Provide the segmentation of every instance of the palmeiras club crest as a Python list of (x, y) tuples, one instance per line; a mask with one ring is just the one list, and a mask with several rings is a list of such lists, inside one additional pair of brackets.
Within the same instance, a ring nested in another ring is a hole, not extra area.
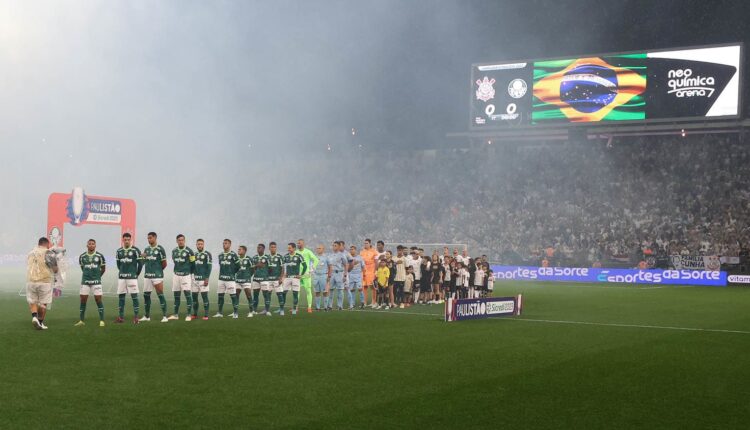
[(476, 83), (478, 85), (478, 89), (476, 91), (476, 95), (477, 99), (486, 102), (494, 98), (495, 94), (495, 90), (493, 86), (496, 81), (494, 78), (490, 79), (486, 76), (481, 80), (477, 80)]

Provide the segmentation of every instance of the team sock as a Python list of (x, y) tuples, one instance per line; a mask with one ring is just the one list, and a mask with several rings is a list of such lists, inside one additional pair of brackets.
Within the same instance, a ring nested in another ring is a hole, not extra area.
[(178, 292), (174, 292), (174, 315), (179, 315), (179, 311), (181, 299), (181, 292), (177, 291)]
[(271, 292), (269, 291), (263, 291), (264, 303), (265, 309), (267, 313), (270, 309), (271, 301)]
[(100, 318), (100, 322), (104, 320), (104, 306), (102, 301), (96, 303), (97, 305), (97, 310)]
[(330, 296), (324, 296), (323, 299), (323, 305), (324, 309), (327, 309), (329, 307), (330, 301)]
[[(219, 293), (218, 296), (218, 313), (222, 313), (223, 311), (224, 302), (225, 298), (225, 293)], [(234, 302), (234, 300), (231, 301)]]
[(133, 294), (131, 294), (132, 302), (133, 302), (134, 316), (138, 318), (139, 312), (139, 297), (137, 293)]
[(192, 296), (190, 292), (186, 291), (184, 293), (186, 299), (187, 309), (188, 313), (190, 313), (192, 306)]
[(293, 297), (293, 306), (295, 310), (298, 306), (299, 300), (299, 291), (292, 291)]
[(209, 310), (209, 305), (208, 292), (200, 292), (203, 303), (204, 313), (205, 316), (208, 316)]
[(285, 300), (285, 296), (287, 295), (283, 292), (279, 292), (281, 293), (277, 293), (277, 296), (279, 308), (282, 312), (284, 310)]
[(322, 300), (320, 296), (316, 296), (315, 299), (315, 307), (316, 309), (320, 309), (321, 303)]
[(151, 301), (151, 292), (144, 292), (144, 314), (147, 318), (150, 317)]
[(238, 298), (237, 294), (230, 294), (231, 302), (232, 302), (233, 310), (234, 313), (238, 313), (239, 305), (239, 296)]
[(118, 295), (118, 306), (119, 318), (123, 318), (124, 316), (124, 312), (125, 300), (126, 294), (124, 293)]
[(82, 303), (80, 303), (79, 312), (79, 320), (82, 321), (84, 320), (86, 307), (86, 303), (84, 302)]
[(365, 295), (363, 290), (359, 290), (360, 303), (363, 304), (365, 303)]
[(305, 285), (305, 290), (308, 308), (312, 308), (313, 298), (311, 283), (311, 279), (308, 279), (306, 284)]
[(252, 302), (252, 310), (253, 312), (257, 312), (258, 307), (259, 303), (260, 290), (255, 288), (252, 292), (253, 297)]
[(167, 306), (166, 300), (163, 293), (158, 293), (157, 291), (157, 295), (160, 303), (160, 306), (163, 316), (166, 316), (167, 312), (166, 310)]
[(343, 290), (339, 289), (338, 291), (337, 300), (337, 306), (342, 309), (344, 300), (343, 294)]
[(352, 290), (348, 288), (347, 292), (349, 304), (350, 307), (354, 307), (354, 294)]
[(36, 312), (32, 312), (31, 315), (32, 313), (32, 318), (34, 318), (38, 317), (38, 313)]
[(199, 304), (199, 293), (195, 292), (194, 291), (191, 295), (192, 299), (192, 315), (197, 315), (198, 308)]

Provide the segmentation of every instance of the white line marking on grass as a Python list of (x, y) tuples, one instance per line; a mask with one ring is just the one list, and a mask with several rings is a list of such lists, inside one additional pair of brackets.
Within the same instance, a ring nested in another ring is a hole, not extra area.
[[(580, 321), (558, 320), (535, 319), (527, 318), (498, 318), (495, 320), (535, 322), (557, 324), (584, 325), (611, 327), (638, 328), (657, 329), (667, 330), (688, 331), (710, 332), (723, 333), (750, 334), (750, 331), (722, 329), (664, 326), (615, 323), (605, 323)], [(370, 313), (376, 313), (412, 315), (416, 315), (438, 317), (443, 317), (443, 314), (426, 313), (403, 311), (365, 310), (356, 310), (357, 312)]]
[(398, 310), (391, 311), (391, 310), (386, 311), (384, 310), (363, 310), (355, 309), (354, 312), (371, 313), (379, 313), (392, 314), (415, 315), (420, 315), (436, 317), (445, 317), (441, 312), (441, 314), (414, 312)]
[(562, 324), (587, 325), (616, 327), (637, 328), (644, 328), (668, 330), (687, 331), (713, 332), (724, 333), (750, 334), (750, 331), (737, 330), (719, 329), (684, 327), (646, 325), (615, 323), (603, 323), (578, 321), (556, 320), (535, 319), (525, 318), (503, 318), (503, 320), (549, 323)]
[(586, 288), (593, 289), (616, 290), (632, 290), (636, 289), (657, 288), (663, 288), (661, 287), (642, 287), (626, 286), (612, 285), (608, 286), (594, 285), (565, 285), (564, 288)]

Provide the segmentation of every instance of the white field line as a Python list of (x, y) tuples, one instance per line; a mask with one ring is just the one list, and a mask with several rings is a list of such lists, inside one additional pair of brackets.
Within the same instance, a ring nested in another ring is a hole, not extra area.
[(686, 327), (663, 326), (616, 323), (608, 323), (588, 322), (578, 321), (556, 320), (534, 319), (526, 318), (505, 318), (506, 320), (532, 322), (559, 324), (590, 325), (597, 326), (636, 328), (656, 329), (667, 330), (690, 331), (725, 333), (750, 334), (750, 331), (735, 330)]
[[(518, 321), (557, 324), (580, 325), (585, 325), (607, 327), (632, 328), (651, 329), (706, 332), (723, 333), (750, 334), (750, 331), (738, 330), (718, 329), (687, 327), (661, 326), (653, 325), (628, 324), (620, 323), (607, 323), (561, 320), (553, 320), (509, 317), (507, 318), (497, 318), (497, 320)], [(370, 310), (357, 310), (358, 312), (369, 313), (379, 313), (427, 316), (438, 317), (443, 317), (443, 314), (425, 313), (413, 312), (397, 310), (398, 311)]]
[(389, 310), (363, 309), (365, 310), (357, 309), (352, 310), (356, 312), (367, 313), (382, 313), (394, 315), (396, 314), (409, 315), (419, 315), (437, 317), (445, 317), (441, 312), (441, 314), (429, 313), (416, 312), (397, 310)]
[[(588, 288), (610, 290), (618, 290), (622, 289), (633, 290), (643, 290), (658, 289), (667, 288), (667, 286), (643, 287), (629, 286), (617, 286), (609, 285), (611, 286), (589, 285), (565, 285), (564, 288)], [(696, 286), (668, 286), (670, 288), (693, 288)]]

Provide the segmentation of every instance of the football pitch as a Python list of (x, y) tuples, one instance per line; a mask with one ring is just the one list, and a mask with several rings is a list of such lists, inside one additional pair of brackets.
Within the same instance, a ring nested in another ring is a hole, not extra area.
[[(494, 296), (524, 294), (524, 313), (520, 317), (444, 323), (440, 304), (387, 311), (353, 311), (247, 318), (247, 301), (242, 298), (240, 320), (178, 321), (115, 325), (116, 298), (105, 297), (106, 328), (98, 327), (96, 309), (90, 300), (86, 327), (72, 327), (78, 316), (76, 274), (70, 276), (64, 297), (56, 299), (46, 321), (49, 331), (33, 331), (25, 300), (16, 293), (23, 285), (23, 270), (0, 270), (0, 333), (2, 377), (0, 427), (12, 429), (32, 427), (71, 428), (312, 428), (537, 428), (746, 428), (750, 415), (750, 289), (728, 288), (605, 286), (576, 284), (496, 283)], [(216, 312), (215, 280), (211, 286), (212, 314)], [(126, 317), (133, 314), (129, 297)], [(157, 305), (151, 315), (161, 316)]]

